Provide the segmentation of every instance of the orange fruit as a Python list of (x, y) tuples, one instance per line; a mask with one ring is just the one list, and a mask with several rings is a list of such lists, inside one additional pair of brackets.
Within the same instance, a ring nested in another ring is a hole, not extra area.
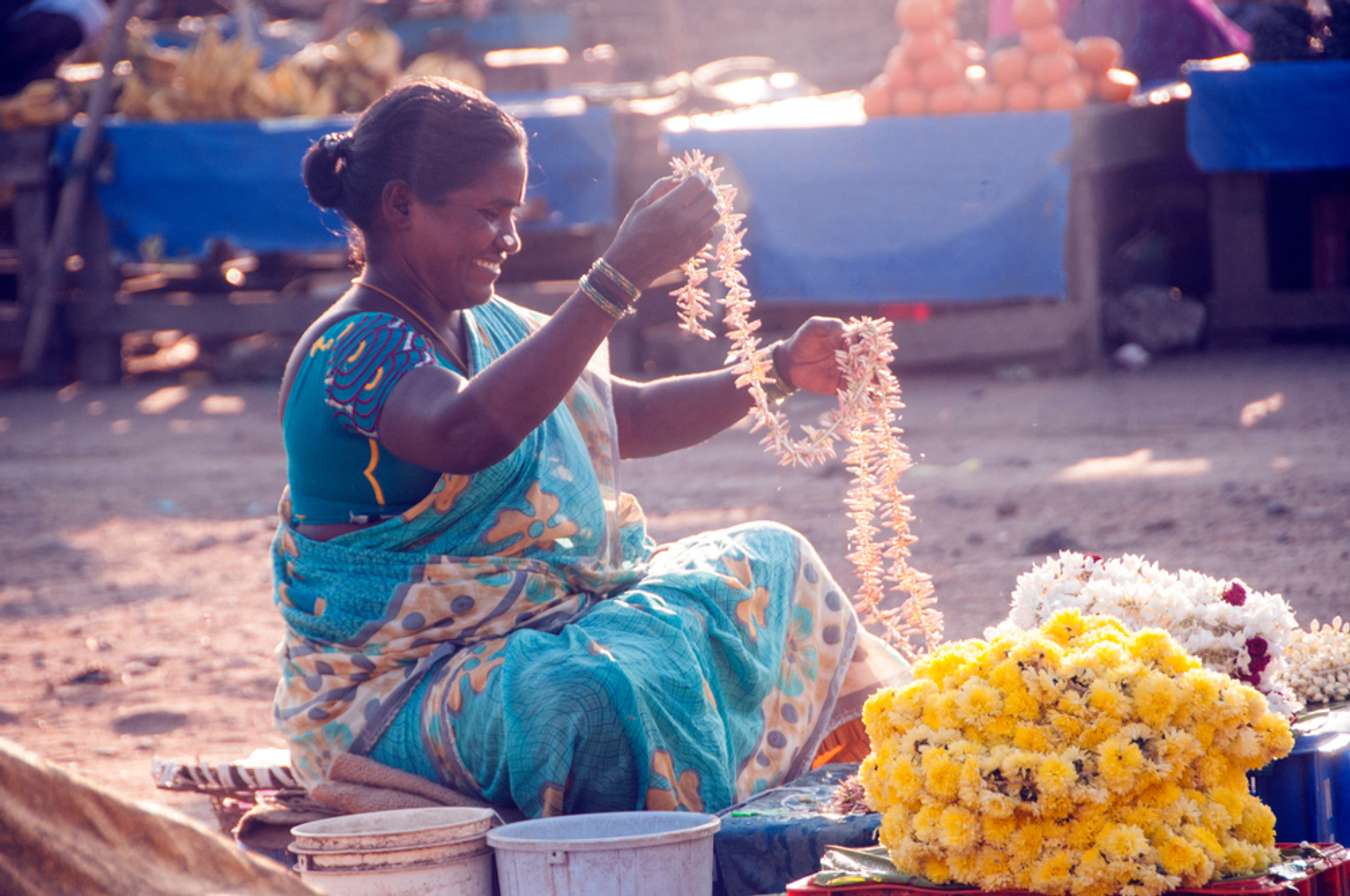
[(1099, 77), (1095, 83), (1096, 93), (1103, 101), (1115, 103), (1127, 102), (1139, 87), (1139, 78), (1130, 71), (1114, 68)]
[(1005, 107), (1010, 111), (1035, 111), (1041, 109), (1042, 92), (1036, 84), (1028, 81), (1020, 81), (1006, 88), (1005, 95)]
[(1029, 63), (1028, 74), (1030, 80), (1043, 87), (1062, 83), (1071, 79), (1078, 71), (1077, 64), (1072, 55), (1061, 51), (1033, 56)]
[(930, 91), (962, 82), (964, 78), (965, 66), (957, 54), (949, 51), (926, 61), (917, 68), (917, 79), (920, 86)]
[(1110, 37), (1086, 37), (1078, 41), (1074, 48), (1074, 55), (1081, 69), (1094, 75), (1102, 75), (1119, 66), (1123, 58), (1123, 49), (1119, 42)]
[(927, 109), (927, 97), (925, 93), (918, 89), (907, 88), (896, 91), (891, 98), (891, 105), (893, 113), (900, 116), (915, 116), (924, 114)]
[(958, 115), (968, 111), (971, 101), (971, 89), (963, 83), (947, 84), (934, 90), (929, 94), (928, 101), (929, 111), (935, 115)]
[(1045, 91), (1043, 100), (1045, 108), (1051, 110), (1066, 110), (1079, 108), (1087, 102), (1088, 92), (1081, 82), (1076, 78), (1071, 78), (1049, 86)]
[(945, 17), (946, 13), (943, 0), (899, 0), (896, 9), (896, 23), (902, 30), (927, 30), (936, 27)]
[(996, 52), (990, 57), (988, 68), (991, 76), (995, 82), (1006, 87), (1025, 79), (1030, 58), (1025, 50), (1020, 47), (1007, 47)]
[(912, 66), (939, 55), (949, 44), (946, 34), (939, 29), (929, 29), (927, 30), (905, 32), (900, 41), (901, 52), (904, 57)]
[(1057, 23), (1059, 10), (1057, 0), (1014, 0), (1012, 11), (1014, 20), (1018, 26), (1023, 31)]
[(886, 83), (884, 76), (879, 76), (862, 89), (863, 103), (863, 109), (868, 118), (875, 118), (890, 115), (892, 111), (891, 92)]
[(1004, 91), (1002, 87), (992, 84), (984, 84), (972, 90), (969, 112), (980, 114), (987, 114), (999, 112), (1004, 109)]
[(913, 71), (905, 59), (899, 47), (890, 50), (883, 72), (889, 88), (893, 92), (899, 89), (913, 86), (915, 80)]
[(1063, 49), (1066, 38), (1063, 29), (1057, 23), (1036, 28), (1025, 30), (1021, 36), (1021, 43), (1032, 56), (1055, 52)]

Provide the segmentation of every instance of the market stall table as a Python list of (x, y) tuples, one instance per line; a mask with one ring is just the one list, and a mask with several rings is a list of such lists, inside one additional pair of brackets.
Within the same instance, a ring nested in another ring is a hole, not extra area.
[(801, 99), (740, 112), (673, 120), (664, 135), (672, 152), (698, 149), (716, 156), (742, 193), (751, 254), (743, 269), (765, 316), (877, 309), (896, 317), (902, 356), (911, 361), (970, 361), (987, 357), (1058, 353), (1078, 367), (1098, 356), (1102, 219), (1106, 216), (1096, 175), (1163, 150), (1128, 139), (1119, 150), (1099, 136), (1136, 128), (1151, 138), (1167, 131), (1153, 110), (1105, 107), (1080, 111), (865, 120), (855, 94)]
[(1273, 237), (1288, 238), (1288, 234), (1272, 234), (1271, 210), (1282, 189), (1281, 178), (1302, 173), (1316, 175), (1325, 185), (1350, 171), (1350, 60), (1258, 63), (1247, 68), (1197, 65), (1187, 71), (1191, 92), (1187, 115), (1189, 151), (1200, 169), (1210, 175), (1213, 276), (1212, 328), (1218, 331), (1269, 331), (1350, 325), (1350, 201), (1343, 190), (1314, 190), (1308, 207), (1291, 212), (1308, 235), (1297, 243), (1306, 254), (1297, 283), (1281, 283), (1271, 273), (1276, 262), (1289, 269), (1290, 259), (1272, 244)]

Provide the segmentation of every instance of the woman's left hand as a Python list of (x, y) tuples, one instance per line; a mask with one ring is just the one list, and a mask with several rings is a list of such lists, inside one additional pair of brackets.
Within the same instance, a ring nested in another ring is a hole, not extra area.
[(818, 394), (835, 395), (841, 385), (841, 374), (836, 354), (847, 347), (846, 324), (837, 318), (812, 317), (776, 350), (779, 368), (787, 378), (789, 385)]

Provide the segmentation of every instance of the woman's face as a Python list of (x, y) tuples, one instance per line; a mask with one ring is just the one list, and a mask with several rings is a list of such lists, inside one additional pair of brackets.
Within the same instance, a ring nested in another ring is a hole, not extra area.
[(522, 147), (506, 151), (474, 184), (451, 192), (437, 202), (412, 201), (410, 239), (414, 265), (430, 292), (452, 309), (481, 305), (493, 296), (495, 284), (500, 275), (503, 262), (522, 248), (515, 218), (524, 201), (527, 176), (526, 153)]

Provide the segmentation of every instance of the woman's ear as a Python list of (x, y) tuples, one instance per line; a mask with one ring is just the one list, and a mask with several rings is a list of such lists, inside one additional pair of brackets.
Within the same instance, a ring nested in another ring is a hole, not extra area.
[(412, 204), (412, 193), (408, 184), (400, 180), (390, 180), (382, 189), (380, 215), (386, 229), (397, 231), (407, 230), (411, 226)]

